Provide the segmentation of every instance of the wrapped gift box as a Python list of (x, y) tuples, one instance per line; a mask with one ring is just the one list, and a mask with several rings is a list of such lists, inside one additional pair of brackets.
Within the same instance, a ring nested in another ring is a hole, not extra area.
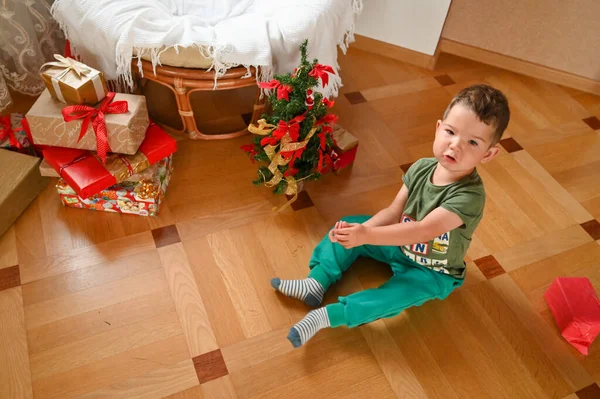
[(589, 279), (582, 277), (567, 278), (559, 277), (554, 280), (544, 296), (559, 328), (563, 337), (581, 353), (587, 356), (589, 348), (596, 337), (600, 332), (600, 302)]
[(8, 115), (0, 116), (0, 148), (16, 151), (29, 155), (35, 156), (36, 154), (35, 150), (32, 146), (28, 137), (28, 131), (26, 127), (26, 121), (23, 114), (19, 113), (12, 113)]
[(23, 114), (15, 113), (11, 113), (11, 114), (0, 116), (0, 148), (19, 150), (30, 146), (25, 130), (22, 125)]
[[(89, 123), (85, 134), (79, 141), (83, 119), (74, 120), (69, 122), (65, 122), (62, 111), (65, 105), (53, 99), (48, 90), (44, 90), (26, 116), (34, 144), (61, 147), (83, 149), (92, 151), (97, 149), (97, 142), (96, 133), (93, 128), (93, 124)], [(144, 139), (146, 131), (149, 125), (149, 120), (145, 96), (116, 93), (113, 102), (120, 101), (127, 101), (128, 111), (123, 113), (105, 114), (105, 121), (108, 143), (111, 152), (126, 154), (135, 154)]]
[(39, 158), (4, 149), (0, 149), (0, 190), (0, 235), (1, 237), (12, 224), (35, 198), (45, 187), (48, 183), (49, 179), (41, 176), (38, 172)]
[(334, 144), (334, 151), (336, 159), (334, 160), (333, 167), (334, 172), (337, 174), (353, 164), (356, 157), (359, 142), (357, 138), (349, 132), (340, 126), (336, 125), (333, 132)]
[(172, 157), (167, 157), (152, 166), (120, 183), (110, 187), (86, 199), (79, 197), (75, 192), (63, 179), (59, 180), (56, 186), (62, 202), (64, 206), (77, 208), (97, 210), (144, 216), (157, 216), (172, 173)]
[(44, 160), (42, 160), (39, 167), (39, 171), (41, 176), (48, 177), (60, 177), (60, 175)]
[(111, 154), (104, 165), (94, 152), (68, 148), (52, 147), (44, 149), (43, 154), (46, 161), (66, 182), (81, 198), (85, 199), (111, 186), (124, 181), (130, 177), (146, 169), (151, 165), (173, 154), (177, 148), (176, 141), (165, 132), (157, 124), (151, 124), (141, 145), (138, 152), (134, 155)]
[(74, 104), (81, 104), (94, 105), (103, 99), (108, 91), (104, 76), (101, 72), (71, 58), (66, 58), (59, 55), (55, 55), (57, 61), (47, 63), (42, 66), (41, 76), (47, 88), (49, 93), (54, 99), (63, 103)]

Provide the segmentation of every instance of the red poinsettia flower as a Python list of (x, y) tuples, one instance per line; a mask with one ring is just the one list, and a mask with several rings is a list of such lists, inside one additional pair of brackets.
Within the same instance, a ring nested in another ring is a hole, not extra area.
[(321, 79), (323, 87), (327, 87), (329, 77), (328, 73), (334, 74), (334, 69), (330, 66), (320, 64), (316, 64), (314, 68), (309, 72), (309, 76), (313, 77), (317, 79)]

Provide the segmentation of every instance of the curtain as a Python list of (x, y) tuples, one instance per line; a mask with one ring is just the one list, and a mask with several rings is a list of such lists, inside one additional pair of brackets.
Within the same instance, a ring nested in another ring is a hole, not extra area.
[(39, 70), (42, 64), (53, 59), (53, 54), (63, 54), (65, 45), (64, 36), (57, 22), (51, 17), (50, 9), (54, 0), (0, 0), (0, 113), (12, 103), (9, 89), (28, 95), (39, 95), (44, 88), (44, 84), (39, 74)]

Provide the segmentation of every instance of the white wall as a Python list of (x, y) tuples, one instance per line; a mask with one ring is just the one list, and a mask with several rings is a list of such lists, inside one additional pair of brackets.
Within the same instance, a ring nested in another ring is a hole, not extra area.
[(430, 55), (434, 54), (450, 4), (451, 0), (363, 0), (363, 10), (358, 20), (356, 31), (360, 35)]

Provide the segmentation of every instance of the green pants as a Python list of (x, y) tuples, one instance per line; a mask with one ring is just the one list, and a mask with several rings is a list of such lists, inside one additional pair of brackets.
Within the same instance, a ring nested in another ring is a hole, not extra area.
[[(393, 272), (392, 278), (379, 287), (362, 291), (340, 298), (338, 303), (327, 305), (327, 309), (331, 326), (336, 327), (343, 325), (354, 327), (383, 318), (395, 316), (407, 308), (420, 305), (432, 299), (444, 299), (456, 288), (462, 285), (463, 280), (437, 272), (416, 263), (404, 255), (399, 246), (377, 246), (367, 245), (346, 249), (338, 243), (332, 243), (326, 235), (315, 249), (310, 262), (310, 270), (309, 277), (313, 278), (323, 285), (326, 290), (342, 277), (342, 273), (346, 271), (359, 256), (368, 257), (390, 265)], [(369, 219), (369, 216), (352, 216), (342, 219), (350, 223), (361, 223)]]

